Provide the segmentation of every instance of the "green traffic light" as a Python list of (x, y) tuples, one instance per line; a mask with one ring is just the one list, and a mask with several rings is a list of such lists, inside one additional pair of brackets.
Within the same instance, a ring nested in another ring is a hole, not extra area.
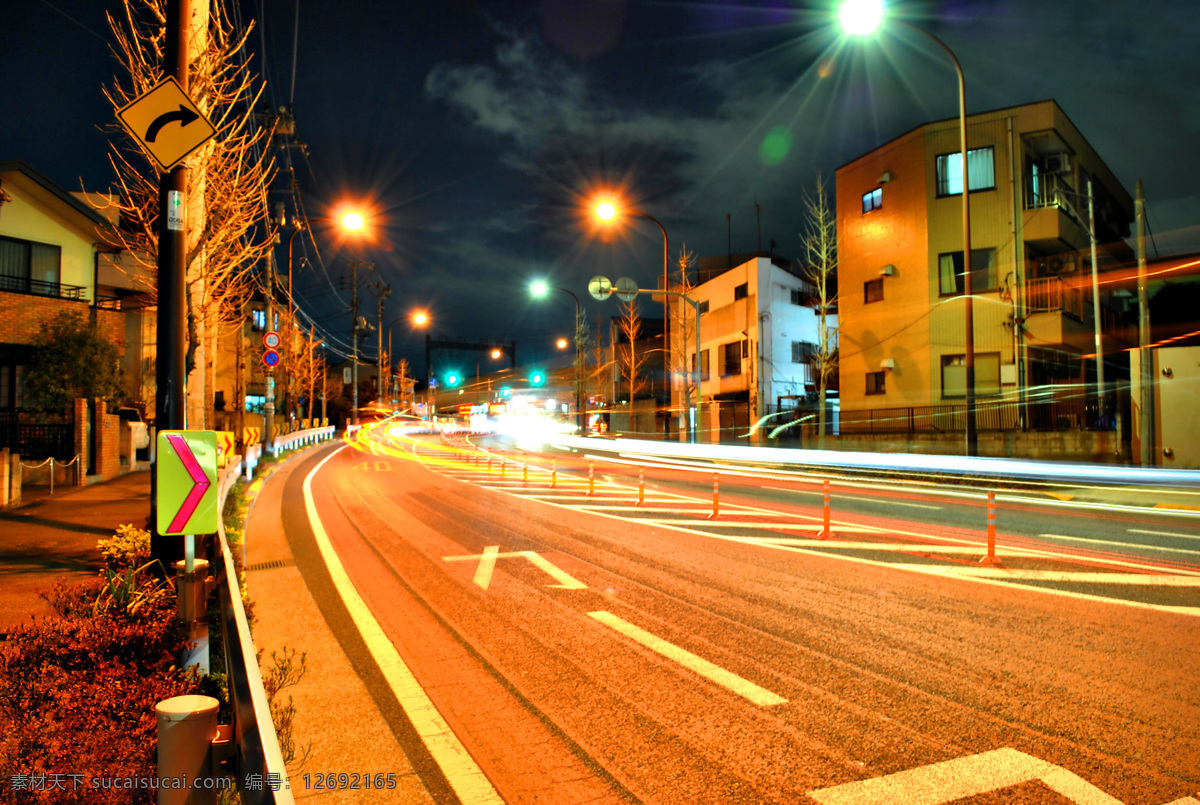
[(533, 385), (540, 385), (545, 381), (545, 376), (540, 372), (535, 372), (529, 377)]
[(447, 382), (449, 386), (455, 386), (459, 381), (459, 377), (455, 374), (450, 374), (447, 378)]
[(504, 397), (510, 397), (512, 392), (511, 387), (506, 386), (501, 389), (501, 395)]

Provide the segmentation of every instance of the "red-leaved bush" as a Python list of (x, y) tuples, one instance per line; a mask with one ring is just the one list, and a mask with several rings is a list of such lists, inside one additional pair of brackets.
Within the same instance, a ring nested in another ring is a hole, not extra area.
[(133, 612), (120, 607), (96, 605), (107, 585), (103, 578), (69, 587), (61, 583), (44, 596), (62, 616), (15, 629), (0, 646), (0, 801), (15, 803), (155, 803), (155, 790), (136, 784), (156, 775), (155, 703), (170, 697), (197, 692), (197, 681), (174, 666), (184, 642), (178, 633), (173, 595), (151, 599)]

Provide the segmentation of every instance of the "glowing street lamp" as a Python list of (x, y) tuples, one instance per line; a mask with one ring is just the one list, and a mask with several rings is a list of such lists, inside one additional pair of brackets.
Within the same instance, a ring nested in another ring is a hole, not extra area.
[[(889, 18), (894, 23), (926, 36), (940, 47), (950, 58), (957, 74), (959, 102), (959, 119), (962, 184), (963, 288), (965, 326), (964, 359), (966, 378), (965, 406), (966, 410), (966, 456), (976, 456), (978, 451), (975, 404), (975, 375), (970, 225), (968, 156), (964, 75), (960, 63), (953, 52), (942, 40), (925, 30), (899, 19)], [(874, 33), (886, 19), (882, 0), (845, 0), (839, 14), (844, 32), (852, 36), (865, 36)]]
[(561, 350), (566, 349), (569, 343), (566, 338), (559, 338), (556, 342), (557, 348)]
[[(616, 202), (609, 200), (600, 200), (593, 209), (596, 216), (602, 223), (611, 224), (620, 215), (629, 215), (639, 217), (649, 221), (656, 225), (660, 229), (663, 239), (663, 282), (662, 287), (665, 292), (670, 287), (669, 274), (669, 244), (667, 232), (661, 222), (649, 215), (640, 211), (618, 207)], [(670, 308), (668, 298), (664, 293), (663, 299), (664, 342), (663, 346), (669, 353), (670, 347)]]

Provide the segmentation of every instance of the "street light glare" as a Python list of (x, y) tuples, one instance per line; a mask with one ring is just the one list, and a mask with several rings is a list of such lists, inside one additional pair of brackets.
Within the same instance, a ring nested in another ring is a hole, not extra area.
[(598, 218), (605, 221), (611, 221), (616, 215), (616, 208), (614, 204), (610, 202), (602, 202), (596, 206), (595, 211)]
[(422, 311), (417, 311), (412, 316), (412, 320), (415, 325), (422, 326), (428, 322), (428, 315)]
[(350, 212), (344, 215), (342, 221), (343, 227), (348, 230), (355, 231), (363, 230), (365, 224), (363, 216), (359, 213)]
[(548, 291), (548, 286), (546, 282), (539, 280), (531, 283), (530, 288), (531, 294), (535, 297), (540, 298), (545, 296)]
[(565, 349), (568, 345), (569, 341), (565, 338), (559, 338), (556, 343), (558, 349)]
[(841, 7), (839, 14), (842, 27), (845, 33), (854, 36), (863, 36), (873, 34), (881, 23), (884, 15), (884, 9), (883, 0), (846, 0)]

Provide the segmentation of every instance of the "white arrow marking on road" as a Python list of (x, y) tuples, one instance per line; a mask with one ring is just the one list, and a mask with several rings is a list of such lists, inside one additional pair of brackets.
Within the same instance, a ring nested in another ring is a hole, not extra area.
[(1010, 748), (1004, 748), (947, 761), (868, 780), (855, 782), (809, 792), (809, 796), (823, 805), (936, 805), (1029, 782), (1040, 782), (1072, 802), (1084, 805), (1122, 805), (1122, 803), (1066, 769)]
[(451, 556), (443, 557), (444, 561), (467, 561), (478, 560), (479, 564), (474, 577), (474, 582), (483, 589), (488, 589), (492, 575), (496, 559), (501, 558), (525, 558), (560, 583), (546, 586), (563, 589), (587, 589), (587, 585), (577, 580), (534, 551), (524, 551), (500, 553), (498, 546), (487, 546), (481, 555)]

